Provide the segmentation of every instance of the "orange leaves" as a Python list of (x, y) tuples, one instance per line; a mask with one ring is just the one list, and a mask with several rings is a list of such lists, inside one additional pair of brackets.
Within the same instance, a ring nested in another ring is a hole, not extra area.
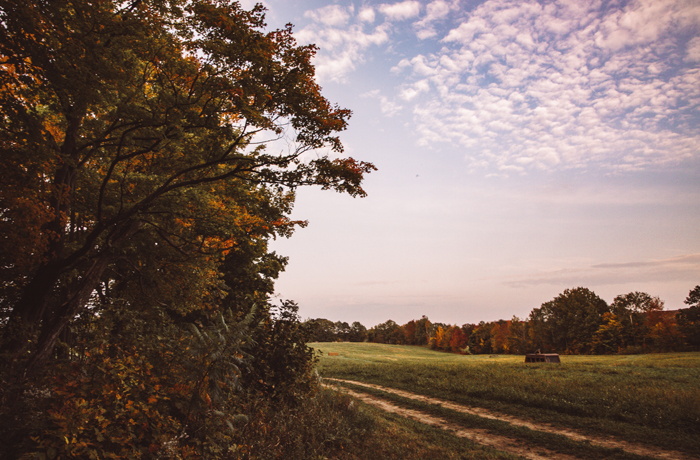
[[(0, 10), (0, 22), (6, 34), (0, 34), (1, 173), (7, 178), (0, 193), (0, 267), (3, 271), (2, 304), (27, 337), (42, 337), (30, 351), (60, 376), (48, 384), (53, 394), (45, 406), (52, 416), (38, 443), (57, 457), (96, 458), (99, 446), (109, 446), (99, 458), (136, 458), (148, 452), (163, 457), (194, 456), (194, 450), (179, 449), (179, 436), (191, 422), (205, 424), (207, 410), (223, 406), (241, 378), (243, 347), (231, 350), (226, 323), (201, 344), (180, 330), (181, 322), (192, 324), (228, 307), (244, 315), (253, 301), (264, 307), (287, 260), (268, 250), (268, 240), (307, 223), (290, 219), (296, 186), (316, 184), (362, 196), (361, 177), (374, 166), (351, 159), (302, 163), (303, 152), (326, 146), (343, 149), (333, 133), (344, 128), (350, 112), (333, 106), (321, 95), (310, 60), (315, 47), (297, 47), (289, 28), (265, 34), (263, 6), (245, 12), (237, 2), (206, 0), (195, 2), (127, 1), (9, 3)], [(255, 135), (267, 129), (281, 136), (296, 130), (290, 152), (267, 153)], [(272, 321), (263, 310), (255, 320), (259, 327), (270, 327)], [(60, 368), (64, 359), (75, 359), (75, 368)]]
[(44, 403), (49, 419), (49, 425), (43, 434), (35, 441), (44, 452), (52, 451), (63, 458), (93, 458), (93, 453), (100, 451), (99, 458), (138, 458), (143, 451), (156, 452), (167, 440), (175, 438), (180, 427), (169, 415), (161, 403), (169, 398), (161, 392), (171, 391), (152, 374), (150, 364), (136, 354), (127, 354), (107, 359), (99, 352), (90, 354), (98, 359), (87, 359), (80, 367), (74, 366), (68, 373), (53, 380), (51, 388), (52, 398)]
[(188, 219), (186, 220), (180, 217), (176, 217), (173, 222), (178, 226), (183, 228), (187, 228), (192, 227), (194, 223), (194, 219)]
[(316, 180), (318, 184), (322, 185), (324, 189), (333, 189), (340, 192), (346, 192), (353, 196), (366, 196), (366, 193), (360, 185), (365, 175), (377, 169), (372, 163), (364, 162), (358, 162), (352, 158), (341, 158), (333, 160), (322, 158), (312, 162), (317, 172)]

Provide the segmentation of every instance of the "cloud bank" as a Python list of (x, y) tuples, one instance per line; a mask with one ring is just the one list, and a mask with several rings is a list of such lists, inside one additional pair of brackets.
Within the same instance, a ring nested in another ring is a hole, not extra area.
[(482, 4), (442, 37), (443, 48), (434, 53), (402, 60), (393, 71), (408, 74), (400, 93), (406, 101), (424, 95), (414, 106), (414, 120), (420, 133), (420, 144), (427, 146), (446, 141), (461, 146), (472, 165), (517, 172), (529, 169), (584, 168), (592, 164), (622, 170), (643, 169), (698, 156), (700, 143), (700, 68), (695, 64), (698, 54), (697, 37), (687, 40), (700, 29), (700, 9), (692, 1), (642, 1), (603, 10), (601, 2), (555, 2), (544, 4), (534, 1), (491, 0)]
[[(546, 170), (601, 168), (615, 172), (651, 169), (700, 157), (700, 9), (694, 0), (642, 0), (623, 3), (554, 1), (545, 4), (534, 0), (487, 0), (469, 12), (460, 1), (437, 0), (423, 5), (415, 1), (361, 7), (333, 5), (305, 14), (314, 22), (299, 33), (300, 41), (315, 42), (322, 48), (316, 63), (319, 81), (343, 82), (374, 52), (384, 53), (376, 58), (390, 59), (397, 54), (405, 55), (389, 64), (393, 78), (401, 78), (394, 95), (382, 96), (383, 113), (394, 117), (400, 109), (412, 114), (418, 144), (425, 147), (449, 145), (462, 151), (470, 167), (496, 173), (525, 173), (531, 169)], [(410, 25), (411, 44), (406, 35), (406, 24)], [(420, 54), (415, 44), (424, 45)]]

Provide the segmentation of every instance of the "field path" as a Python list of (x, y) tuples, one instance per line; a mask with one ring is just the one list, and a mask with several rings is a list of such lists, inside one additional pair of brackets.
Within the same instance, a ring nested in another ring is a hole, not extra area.
[[(448, 401), (421, 395), (401, 390), (355, 381), (323, 378), (324, 380), (342, 382), (364, 387), (371, 388), (400, 396), (405, 398), (438, 405), (444, 408), (484, 418), (502, 421), (534, 430), (565, 436), (573, 440), (613, 449), (620, 449), (633, 454), (671, 460), (696, 460), (700, 457), (692, 457), (682, 453), (638, 445), (610, 438), (597, 437), (577, 432), (572, 430), (559, 428), (548, 424), (537, 423), (498, 413), (481, 408), (467, 406)], [(451, 431), (455, 435), (470, 439), (480, 444), (490, 446), (500, 450), (522, 456), (529, 459), (555, 459), (567, 460), (573, 457), (540, 449), (535, 452), (520, 442), (507, 438), (488, 433), (484, 430), (464, 429), (455, 424), (419, 411), (401, 408), (373, 396), (358, 393), (348, 389), (342, 389), (347, 393), (381, 409)]]
[(491, 434), (485, 430), (461, 428), (446, 420), (417, 411), (400, 407), (377, 397), (343, 388), (342, 391), (366, 403), (379, 408), (387, 412), (394, 413), (410, 419), (418, 421), (427, 425), (434, 426), (450, 432), (456, 436), (469, 439), (481, 445), (488, 446), (498, 450), (533, 460), (546, 460), (550, 459), (569, 460), (576, 460), (575, 457), (560, 454), (541, 448), (535, 451), (523, 443), (512, 439)]

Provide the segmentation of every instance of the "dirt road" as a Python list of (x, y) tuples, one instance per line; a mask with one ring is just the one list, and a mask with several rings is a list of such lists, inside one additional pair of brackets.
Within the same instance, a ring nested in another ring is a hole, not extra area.
[[(567, 429), (563, 429), (550, 425), (530, 421), (476, 407), (471, 407), (439, 399), (381, 386), (353, 381), (337, 379), (323, 379), (329, 382), (344, 382), (355, 385), (374, 389), (397, 395), (402, 397), (427, 403), (440, 405), (444, 408), (489, 419), (497, 420), (538, 431), (562, 435), (573, 440), (613, 449), (621, 449), (629, 453), (668, 460), (698, 460), (700, 457), (692, 457), (682, 453), (633, 444), (623, 441), (610, 438), (597, 437)], [(340, 389), (367, 403), (389, 412), (395, 413), (426, 424), (439, 427), (449, 431), (458, 436), (470, 439), (477, 443), (489, 446), (499, 450), (535, 460), (544, 459), (556, 459), (567, 460), (576, 458), (540, 448), (532, 449), (520, 441), (488, 433), (486, 430), (466, 429), (446, 420), (419, 411), (402, 408), (374, 396), (353, 391), (346, 388)]]

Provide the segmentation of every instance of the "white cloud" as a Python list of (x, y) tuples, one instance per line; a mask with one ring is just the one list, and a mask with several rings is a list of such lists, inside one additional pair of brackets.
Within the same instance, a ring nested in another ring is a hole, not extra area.
[(405, 86), (399, 93), (399, 97), (404, 100), (409, 101), (413, 99), (421, 93), (428, 92), (430, 88), (428, 80), (424, 79), (425, 80), (420, 80), (409, 86)]
[(400, 3), (390, 4), (383, 4), (378, 7), (379, 11), (385, 15), (390, 21), (398, 21), (407, 19), (418, 16), (420, 12), (420, 2), (412, 0), (408, 0)]
[(416, 35), (420, 40), (424, 40), (433, 37), (437, 35), (437, 32), (432, 28), (428, 27), (428, 28), (419, 29), (416, 33)]
[(620, 10), (606, 16), (603, 20), (596, 35), (596, 44), (602, 48), (609, 48), (613, 50), (618, 50), (624, 47), (650, 43), (660, 39), (671, 31), (676, 31), (686, 28), (695, 26), (700, 18), (700, 12), (696, 2), (689, 0), (637, 0), (630, 3)]
[(383, 115), (390, 117), (395, 115), (401, 111), (402, 107), (394, 102), (389, 100), (386, 96), (380, 94), (380, 90), (372, 90), (372, 91), (359, 95), (365, 98), (370, 98), (377, 99), (380, 103), (380, 109)]
[(344, 82), (350, 73), (355, 70), (358, 63), (364, 62), (364, 54), (367, 48), (383, 44), (389, 41), (388, 24), (381, 24), (366, 33), (363, 22), (368, 22), (369, 15), (364, 8), (357, 17), (362, 22), (358, 24), (351, 23), (353, 8), (348, 9), (335, 5), (307, 12), (304, 15), (316, 21), (295, 34), (297, 39), (300, 43), (315, 43), (321, 50), (315, 58), (316, 76), (319, 81), (329, 81)]
[(474, 17), (474, 18), (465, 23), (461, 24), (458, 28), (451, 30), (443, 40), (444, 42), (458, 41), (464, 43), (471, 41), (476, 33), (488, 30), (488, 26), (486, 21), (479, 17)]
[(353, 7), (347, 8), (337, 5), (330, 5), (316, 10), (308, 11), (304, 14), (304, 16), (321, 23), (331, 26), (339, 26), (347, 23), (351, 16), (352, 8)]
[[(398, 91), (399, 98), (416, 104), (413, 111), (421, 146), (441, 141), (463, 146), (470, 164), (491, 166), (503, 170), (569, 168), (582, 168), (592, 163), (620, 170), (643, 169), (700, 155), (700, 67), (700, 38), (694, 37), (685, 43), (677, 38), (679, 33), (697, 33), (700, 23), (700, 8), (685, 0), (631, 1), (625, 7), (610, 6), (602, 12), (599, 2), (580, 3), (552, 2), (543, 7), (538, 1), (490, 0), (475, 8), (464, 21), (443, 35), (444, 48), (433, 54), (404, 58), (391, 72), (410, 76)], [(429, 20), (420, 22), (419, 39), (430, 36)], [(691, 65), (677, 66), (683, 60)]]
[(686, 52), (685, 61), (690, 62), (700, 62), (700, 37), (695, 37), (689, 41), (687, 45)]
[(423, 40), (438, 35), (433, 26), (433, 22), (445, 19), (449, 14), (452, 7), (446, 0), (436, 0), (426, 5), (426, 14), (421, 20), (414, 23), (414, 27), (418, 30), (416, 34), (419, 39)]
[(385, 97), (383, 95), (380, 99), (380, 108), (383, 114), (390, 117), (396, 114), (400, 111), (403, 107), (389, 100)]
[(449, 14), (451, 7), (449, 3), (443, 0), (435, 0), (426, 6), (426, 15), (423, 21), (430, 22), (444, 18)]
[(373, 8), (369, 7), (363, 7), (359, 14), (358, 13), (358, 17), (361, 21), (370, 23), (374, 22), (375, 18), (375, 13)]
[(410, 61), (406, 59), (402, 59), (398, 64), (390, 69), (391, 72), (395, 74), (401, 73), (402, 70), (406, 68), (411, 66), (411, 65)]

